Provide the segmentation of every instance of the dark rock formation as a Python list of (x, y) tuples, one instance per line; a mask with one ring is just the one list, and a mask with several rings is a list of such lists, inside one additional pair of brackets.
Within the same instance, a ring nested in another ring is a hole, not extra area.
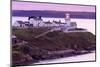
[[(18, 45), (16, 44), (17, 45), (12, 45), (12, 55), (13, 65), (25, 65), (30, 64), (30, 60), (32, 62), (36, 62), (40, 60), (51, 59), (63, 57), (75, 55), (75, 54), (78, 55), (76, 54), (81, 54), (81, 51), (88, 51), (86, 52), (90, 51), (89, 52), (92, 50), (95, 50), (96, 46), (95, 37), (96, 36), (89, 32), (75, 32), (67, 33), (59, 31), (49, 32), (51, 33), (46, 34), (46, 35), (39, 38), (34, 38), (34, 36), (38, 35), (48, 30), (49, 29), (15, 29), (11, 32), (13, 32), (13, 36), (14, 34), (18, 39), (28, 42), (27, 44)], [(65, 52), (62, 51), (66, 50), (65, 51)]]

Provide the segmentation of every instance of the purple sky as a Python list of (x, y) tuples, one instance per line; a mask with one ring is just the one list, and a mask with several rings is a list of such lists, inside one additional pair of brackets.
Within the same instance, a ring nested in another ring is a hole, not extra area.
[(95, 7), (93, 6), (86, 6), (72, 5), (67, 5), (57, 4), (53, 4), (39, 3), (25, 2), (17, 2), (13, 1), (12, 4), (12, 10), (50, 10), (63, 11), (72, 11), (76, 12), (74, 11), (81, 12), (95, 12)]

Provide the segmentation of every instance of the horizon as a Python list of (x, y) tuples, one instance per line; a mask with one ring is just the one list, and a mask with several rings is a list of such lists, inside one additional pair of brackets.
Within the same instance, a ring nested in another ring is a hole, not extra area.
[(21, 17), (25, 17), (34, 16), (38, 16), (36, 17), (40, 16), (44, 17), (57, 18), (65, 18), (65, 14), (68, 13), (69, 13), (71, 18), (75, 18), (84, 19), (95, 19), (96, 17), (96, 13), (92, 12), (75, 12), (61, 11), (52, 11), (46, 10), (48, 11), (36, 10), (12, 10), (12, 16)]

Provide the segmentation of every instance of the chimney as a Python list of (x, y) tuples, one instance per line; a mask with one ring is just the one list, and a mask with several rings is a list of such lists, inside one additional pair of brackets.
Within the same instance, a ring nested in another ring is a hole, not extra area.
[(67, 13), (65, 16), (65, 20), (68, 21), (70, 21), (70, 14)]

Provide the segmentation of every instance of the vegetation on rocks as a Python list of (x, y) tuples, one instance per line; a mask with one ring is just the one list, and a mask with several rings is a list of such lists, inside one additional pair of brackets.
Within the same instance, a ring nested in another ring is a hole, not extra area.
[[(95, 41), (96, 37), (95, 39), (95, 35), (91, 34), (93, 33), (87, 32), (72, 32), (68, 33), (59, 31), (50, 32), (47, 34), (38, 38), (33, 38), (36, 36), (44, 32), (50, 30), (48, 29), (41, 28), (39, 29), (14, 29), (12, 30), (12, 34), (16, 36), (18, 40), (19, 38), (20, 40), (28, 42), (27, 44), (20, 45), (16, 44), (15, 46), (13, 43), (12, 48), (13, 62), (15, 62), (14, 64), (16, 65), (16, 59), (19, 60), (21, 62), (22, 60), (26, 62), (31, 61), (41, 60), (51, 58), (54, 56), (56, 56), (56, 57), (58, 56), (54, 54), (51, 56), (47, 54), (54, 51), (59, 51), (71, 49), (77, 51), (85, 50), (88, 51), (95, 49), (96, 42)], [(27, 58), (28, 57), (32, 58), (31, 59)], [(28, 59), (27, 61), (23, 59)], [(25, 57), (27, 55), (29, 56)], [(19, 59), (20, 57), (20, 60)]]

